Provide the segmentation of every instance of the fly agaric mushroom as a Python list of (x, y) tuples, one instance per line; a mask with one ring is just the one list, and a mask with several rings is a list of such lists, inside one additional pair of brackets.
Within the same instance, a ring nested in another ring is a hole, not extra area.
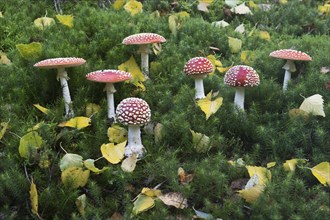
[(214, 70), (212, 64), (207, 58), (203, 57), (196, 57), (191, 59), (185, 64), (184, 69), (184, 73), (189, 76), (195, 79), (195, 91), (196, 89), (195, 95), (195, 99), (200, 99), (205, 98), (203, 82), (203, 79), (206, 78), (207, 74), (212, 72)]
[(166, 39), (160, 35), (153, 33), (141, 33), (137, 34), (131, 35), (123, 39), (122, 43), (126, 45), (136, 44), (140, 46), (138, 50), (141, 54), (141, 67), (142, 71), (146, 78), (149, 78), (149, 53), (150, 51), (148, 47), (148, 44), (159, 43), (166, 42)]
[(244, 110), (244, 105), (245, 87), (251, 87), (258, 86), (260, 82), (259, 76), (255, 70), (252, 67), (244, 65), (238, 65), (230, 68), (226, 73), (224, 79), (224, 83), (228, 85), (236, 88), (234, 102), (237, 107), (243, 110)]
[(290, 81), (291, 77), (291, 73), (296, 71), (296, 67), (293, 61), (295, 60), (298, 61), (311, 61), (312, 59), (309, 55), (303, 52), (291, 49), (280, 49), (282, 50), (277, 50), (270, 53), (269, 56), (271, 57), (283, 59), (287, 60), (286, 64), (281, 68), (285, 69), (285, 74), (283, 84), (283, 89), (284, 93), (287, 89), (288, 83)]
[(68, 84), (67, 80), (69, 80), (69, 76), (68, 78), (67, 73), (64, 68), (78, 66), (83, 64), (87, 62), (85, 60), (81, 58), (71, 57), (66, 57), (64, 58), (53, 58), (44, 60), (34, 64), (34, 67), (48, 69), (57, 69), (57, 80), (59, 80), (60, 81), (63, 93), (63, 97), (65, 104), (65, 109), (66, 117), (69, 117), (74, 116), (74, 112), (72, 108), (71, 107), (71, 98)]
[(111, 124), (116, 121), (115, 118), (114, 96), (114, 94), (116, 90), (113, 84), (119, 82), (130, 80), (133, 76), (128, 72), (123, 71), (119, 70), (98, 70), (100, 71), (95, 71), (90, 73), (85, 76), (88, 80), (97, 82), (106, 83), (105, 90), (107, 94), (108, 114), (108, 121), (109, 119)]
[(122, 100), (117, 106), (116, 115), (119, 122), (125, 125), (128, 125), (128, 141), (127, 145), (125, 149), (125, 156), (130, 156), (136, 153), (140, 157), (142, 156), (145, 150), (142, 144), (141, 137), (140, 126), (142, 126), (150, 121), (151, 113), (148, 103), (142, 99), (136, 98), (130, 97), (132, 98), (127, 98)]

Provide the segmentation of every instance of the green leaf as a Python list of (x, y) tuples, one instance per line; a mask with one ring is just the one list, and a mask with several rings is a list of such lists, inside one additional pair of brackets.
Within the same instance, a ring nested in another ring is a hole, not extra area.
[(29, 44), (17, 44), (16, 47), (19, 51), (20, 55), (24, 58), (28, 60), (33, 59), (35, 59), (41, 56), (42, 55), (42, 51), (43, 47), (41, 43), (37, 42), (33, 42)]
[(95, 164), (95, 160), (93, 159), (88, 159), (84, 161), (83, 162), (85, 167), (91, 171), (97, 174), (101, 173), (110, 168), (107, 167), (103, 167), (102, 169), (96, 168), (94, 162)]
[(0, 122), (0, 127), (2, 127), (1, 131), (0, 132), (0, 141), (2, 139), (8, 127), (9, 123), (7, 122), (2, 122), (1, 124)]
[(86, 194), (82, 194), (81, 196), (77, 197), (77, 198), (75, 202), (76, 205), (78, 210), (81, 215), (84, 215), (86, 206)]
[(82, 168), (83, 166), (83, 157), (77, 154), (68, 153), (64, 155), (60, 161), (60, 167), (61, 171), (63, 171), (71, 167), (77, 167)]
[(137, 215), (138, 214), (142, 212), (146, 211), (150, 209), (155, 206), (154, 200), (153, 198), (145, 195), (139, 194), (137, 197), (137, 198), (134, 203), (133, 212), (133, 214)]
[(232, 53), (238, 53), (241, 49), (242, 45), (242, 41), (239, 39), (231, 37), (228, 37), (228, 41), (229, 47)]
[(85, 186), (87, 183), (90, 173), (90, 171), (88, 170), (84, 170), (80, 167), (71, 167), (66, 169), (62, 172), (61, 177), (62, 182), (65, 186), (69, 188), (74, 189)]
[(204, 134), (196, 132), (195, 132), (192, 130), (190, 130), (192, 134), (192, 142), (194, 147), (198, 153), (205, 152), (210, 148), (210, 142), (211, 142), (209, 137)]
[(41, 147), (43, 143), (43, 139), (39, 136), (38, 132), (34, 131), (32, 131), (23, 136), (20, 140), (19, 151), (20, 156), (27, 159), (31, 159), (33, 157), (37, 154), (37, 150)]

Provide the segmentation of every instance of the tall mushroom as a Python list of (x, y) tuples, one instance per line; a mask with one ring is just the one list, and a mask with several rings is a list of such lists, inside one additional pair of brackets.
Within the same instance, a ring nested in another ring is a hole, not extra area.
[(138, 52), (142, 53), (141, 54), (141, 67), (142, 71), (146, 78), (149, 78), (149, 55), (150, 51), (148, 47), (148, 44), (159, 43), (166, 42), (165, 38), (158, 34), (152, 33), (141, 33), (137, 34), (131, 35), (123, 39), (122, 43), (126, 45), (137, 44), (135, 45), (140, 45)]
[(124, 99), (118, 104), (116, 112), (116, 116), (119, 122), (123, 124), (128, 126), (128, 142), (125, 151), (125, 155), (129, 157), (133, 154), (137, 154), (139, 158), (144, 154), (145, 150), (144, 146), (142, 144), (141, 137), (140, 126), (142, 126), (150, 121), (151, 113), (148, 103), (142, 99), (132, 97)]
[(65, 68), (77, 66), (78, 66), (83, 64), (87, 62), (85, 60), (81, 58), (71, 57), (67, 57), (63, 58), (53, 58), (44, 60), (34, 64), (34, 67), (48, 69), (57, 69), (57, 80), (60, 81), (62, 89), (64, 102), (65, 102), (65, 109), (66, 117), (69, 117), (74, 116), (74, 112), (72, 108), (71, 98), (68, 84), (67, 80), (69, 80), (69, 78), (66, 71), (65, 72)]
[(277, 50), (270, 53), (269, 56), (271, 57), (283, 59), (287, 60), (286, 64), (281, 68), (285, 69), (285, 74), (283, 84), (283, 90), (284, 92), (287, 91), (288, 82), (291, 80), (291, 73), (296, 71), (296, 67), (293, 61), (295, 60), (298, 61), (311, 61), (312, 59), (309, 55), (303, 52), (291, 49), (280, 49), (282, 50)]
[(114, 88), (114, 83), (126, 81), (131, 79), (132, 75), (128, 72), (123, 71), (119, 70), (99, 70), (87, 74), (86, 76), (87, 80), (104, 83), (106, 83), (105, 90), (107, 94), (108, 114), (108, 119), (111, 125), (114, 122), (116, 122), (115, 117), (114, 95), (116, 91), (115, 86)]
[(203, 79), (206, 78), (207, 74), (212, 72), (214, 69), (212, 64), (207, 58), (203, 57), (196, 57), (191, 59), (185, 64), (184, 68), (184, 72), (186, 75), (191, 77), (195, 79), (195, 91), (196, 89), (195, 95), (195, 99), (200, 99), (205, 98), (204, 88), (203, 83)]
[(244, 110), (244, 105), (245, 87), (251, 87), (258, 86), (260, 82), (259, 76), (255, 70), (252, 67), (244, 65), (238, 65), (230, 68), (226, 73), (224, 79), (224, 83), (228, 85), (236, 88), (234, 102), (237, 107), (243, 110)]

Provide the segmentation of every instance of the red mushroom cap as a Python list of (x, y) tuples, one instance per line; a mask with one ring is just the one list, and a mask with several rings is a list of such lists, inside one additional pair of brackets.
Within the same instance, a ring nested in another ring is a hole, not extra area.
[(259, 76), (255, 70), (252, 67), (244, 65), (238, 65), (230, 68), (226, 73), (224, 79), (225, 84), (226, 84), (233, 87), (251, 87), (259, 85), (260, 81)]
[(196, 57), (191, 59), (185, 64), (184, 69), (184, 73), (189, 76), (192, 76), (205, 75), (212, 72), (214, 69), (212, 64), (207, 58), (203, 57)]
[(150, 121), (151, 113), (148, 103), (142, 99), (138, 98), (126, 98), (121, 101), (118, 105), (116, 110), (116, 114), (118, 121), (125, 125), (134, 125), (141, 126), (145, 124)]
[(141, 33), (137, 34), (131, 35), (123, 39), (122, 43), (126, 45), (131, 44), (142, 44), (159, 43), (166, 42), (166, 39), (160, 35), (159, 34), (151, 33)]
[(129, 80), (133, 77), (132, 76), (129, 72), (127, 72), (120, 70), (98, 70), (100, 71), (95, 71), (90, 73), (86, 75), (86, 78), (91, 81), (106, 83), (113, 83), (120, 82), (124, 81)]
[(280, 49), (282, 50), (277, 50), (270, 53), (269, 56), (276, 58), (284, 59), (289, 60), (307, 61), (311, 61), (312, 59), (309, 55), (303, 52), (291, 49)]
[(78, 66), (83, 64), (87, 61), (81, 58), (71, 57), (66, 57), (64, 58), (53, 58), (44, 60), (34, 64), (34, 67), (51, 69), (54, 68), (58, 68), (62, 67), (62, 68)]

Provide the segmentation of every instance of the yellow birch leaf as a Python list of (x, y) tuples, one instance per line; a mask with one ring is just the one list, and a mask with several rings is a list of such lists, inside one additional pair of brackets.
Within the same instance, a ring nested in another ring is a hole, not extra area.
[(81, 215), (84, 215), (86, 206), (86, 194), (83, 194), (78, 197), (77, 198), (75, 202), (76, 205), (78, 210)]
[(43, 48), (41, 43), (37, 42), (33, 42), (29, 44), (17, 44), (16, 47), (17, 48), (19, 52), (22, 57), (29, 60), (30, 59), (35, 59), (41, 56), (42, 52), (42, 48)]
[(41, 30), (43, 30), (49, 26), (50, 26), (55, 24), (55, 20), (53, 18), (45, 17), (40, 17), (42, 18), (38, 18), (34, 20), (34, 26)]
[(37, 189), (35, 184), (32, 179), (32, 181), (30, 186), (30, 190), (29, 192), (30, 196), (31, 208), (32, 213), (38, 215), (38, 194)]
[(266, 167), (269, 169), (270, 168), (274, 167), (276, 164), (276, 162), (271, 162), (267, 163)]
[(162, 194), (161, 190), (156, 189), (152, 189), (145, 187), (144, 187), (141, 192), (141, 194), (151, 197), (157, 197), (162, 195)]
[(293, 159), (289, 160), (286, 160), (286, 161), (283, 165), (285, 171), (295, 171), (296, 167), (297, 164), (300, 163), (305, 163), (308, 161), (305, 159)]
[(4, 17), (2, 12), (0, 10), (0, 18), (3, 18)]
[(319, 182), (325, 186), (330, 186), (330, 163), (328, 162), (322, 162), (312, 168), (309, 169), (311, 170), (313, 175), (319, 180)]
[(213, 114), (217, 112), (220, 107), (221, 107), (223, 99), (222, 97), (218, 97), (214, 100), (212, 100), (212, 91), (210, 91), (205, 98), (201, 99), (197, 101), (197, 104), (205, 114), (206, 116), (206, 120)]
[(129, 0), (124, 6), (124, 8), (126, 11), (131, 13), (131, 16), (134, 16), (135, 14), (142, 13), (142, 7), (143, 7), (142, 3), (135, 0)]
[(101, 107), (98, 105), (94, 103), (87, 103), (86, 106), (86, 110), (85, 108), (86, 114), (86, 116), (89, 117), (96, 113), (100, 111)]
[(0, 50), (0, 64), (6, 65), (10, 65), (11, 63), (10, 59), (8, 59), (7, 55), (3, 52)]
[(227, 67), (217, 67), (217, 69), (220, 73), (224, 73), (228, 71), (231, 67), (231, 66)]
[(263, 186), (268, 183), (271, 179), (271, 173), (268, 169), (264, 167), (252, 166), (246, 166), (247, 169), (250, 177), (254, 176), (255, 174), (258, 178), (258, 185), (262, 185)]
[(91, 120), (90, 118), (86, 117), (78, 116), (80, 117), (75, 117), (70, 119), (69, 121), (62, 122), (57, 126), (62, 127), (70, 127), (78, 129), (78, 130), (86, 127), (90, 126)]
[(42, 147), (43, 141), (43, 140), (41, 136), (36, 131), (32, 131), (21, 137), (19, 147), (19, 153), (21, 157), (28, 159), (32, 158), (37, 154), (37, 150)]
[(207, 7), (211, 4), (212, 4), (213, 0), (198, 0), (199, 5), (198, 3), (197, 8), (197, 9), (204, 12), (209, 12)]
[(213, 75), (215, 71), (216, 68), (218, 67), (222, 67), (222, 64), (220, 60), (217, 60), (215, 56), (213, 55), (208, 55), (207, 58), (212, 64), (214, 68), (212, 69), (214, 69), (213, 72), (209, 73), (209, 75)]
[(129, 82), (140, 88), (144, 91), (145, 91), (145, 87), (142, 82), (146, 80), (145, 76), (144, 75), (140, 69), (133, 56), (131, 56), (130, 59), (123, 63), (118, 66), (118, 69), (121, 70), (131, 73), (133, 80)]
[(0, 127), (2, 127), (0, 133), (0, 141), (2, 139), (8, 127), (9, 123), (7, 122), (2, 122), (1, 124), (0, 122)]
[(279, 3), (282, 4), (287, 4), (288, 2), (288, 0), (279, 0)]
[(304, 100), (300, 106), (299, 109), (311, 114), (325, 117), (325, 113), (323, 109), (323, 103), (324, 101), (322, 96), (318, 94), (316, 94), (309, 97), (304, 99)]
[(205, 152), (210, 148), (210, 142), (211, 142), (209, 137), (204, 134), (196, 132), (195, 132), (192, 130), (190, 130), (192, 134), (192, 140), (193, 146), (196, 150), (198, 153)]
[(58, 14), (57, 16), (56, 14), (56, 18), (60, 21), (59, 22), (62, 24), (70, 28), (73, 28), (74, 24), (73, 23), (73, 15), (62, 15)]
[(255, 61), (257, 57), (255, 51), (245, 50), (241, 52), (240, 58), (241, 62), (247, 65), (250, 65)]
[(263, 192), (264, 186), (258, 185), (257, 186), (247, 189), (239, 190), (238, 192), (240, 196), (246, 200), (246, 202), (251, 203), (255, 201), (261, 194)]
[(271, 39), (270, 34), (266, 31), (259, 31), (259, 38), (261, 39), (270, 41)]
[(228, 37), (228, 41), (229, 47), (232, 53), (238, 53), (241, 49), (242, 45), (242, 41), (239, 39), (231, 37)]
[(109, 162), (113, 164), (116, 164), (120, 162), (124, 157), (126, 142), (126, 141), (116, 145), (114, 143), (102, 144), (101, 149), (102, 156)]
[(154, 199), (148, 196), (140, 194), (141, 195), (138, 195), (136, 200), (134, 201), (133, 213), (134, 214), (136, 215), (142, 212), (146, 211), (150, 209), (155, 206)]
[(254, 9), (257, 10), (259, 9), (259, 6), (253, 1), (249, 1), (248, 3), (249, 7)]
[(86, 159), (88, 160), (84, 160), (83, 163), (86, 168), (93, 172), (97, 174), (99, 174), (103, 172), (108, 169), (110, 168), (106, 167), (101, 168), (103, 169), (96, 168), (94, 162), (95, 164), (95, 160), (93, 159)]
[(188, 207), (187, 199), (182, 196), (182, 194), (175, 192), (171, 192), (166, 194), (165, 194), (158, 197), (162, 202), (168, 206), (173, 206), (177, 208), (183, 209)]
[(113, 4), (113, 8), (116, 10), (118, 10), (123, 7), (124, 3), (125, 5), (125, 0), (116, 0)]
[(114, 143), (121, 143), (127, 140), (127, 135), (128, 133), (126, 129), (118, 125), (114, 124), (112, 124), (112, 126), (108, 128), (107, 133), (109, 140), (109, 142)]
[(327, 14), (330, 13), (330, 4), (324, 4), (323, 6), (319, 5), (321, 6), (318, 6), (318, 9), (319, 13), (323, 14)]
[(90, 170), (83, 170), (83, 168), (79, 167), (71, 167), (66, 169), (62, 172), (61, 177), (62, 182), (65, 186), (69, 188), (76, 189), (80, 187), (82, 187), (86, 185), (90, 174)]
[(43, 113), (47, 115), (49, 114), (50, 110), (46, 108), (41, 106), (42, 105), (37, 104), (33, 104), (34, 106), (35, 107)]
[(137, 160), (137, 156), (138, 155), (135, 154), (131, 155), (131, 156), (124, 159), (121, 165), (121, 169), (125, 172), (133, 172), (136, 166)]

